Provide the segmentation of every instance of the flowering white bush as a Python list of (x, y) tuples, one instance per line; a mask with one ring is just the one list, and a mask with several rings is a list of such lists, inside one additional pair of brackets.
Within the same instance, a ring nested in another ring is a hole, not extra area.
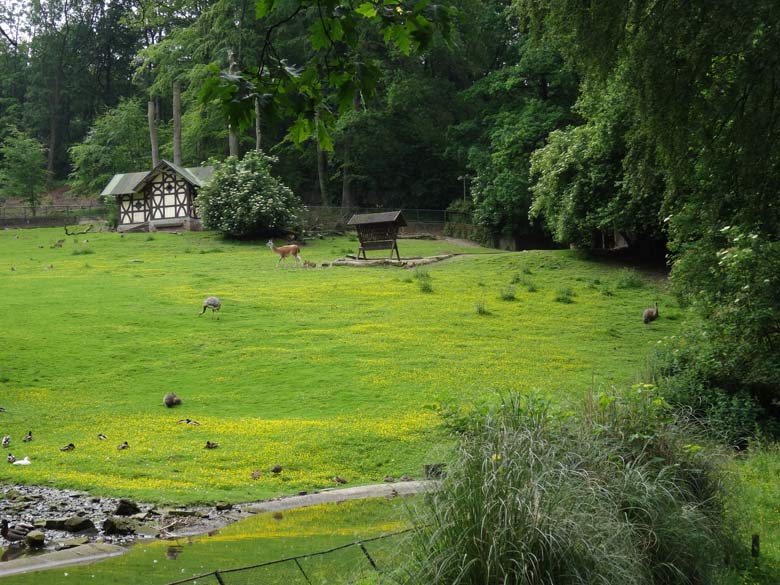
[(206, 228), (216, 230), (226, 235), (239, 238), (272, 235), (287, 231), (296, 231), (300, 223), (303, 209), (302, 201), (286, 186), (271, 175), (271, 164), (276, 160), (261, 153), (251, 151), (241, 159), (230, 157), (223, 163), (218, 164), (210, 181), (200, 192), (197, 199), (199, 212)]

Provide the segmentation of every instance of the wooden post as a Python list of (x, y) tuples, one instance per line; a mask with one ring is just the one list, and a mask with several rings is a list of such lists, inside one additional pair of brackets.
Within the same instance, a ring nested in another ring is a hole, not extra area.
[(754, 559), (758, 559), (760, 554), (760, 538), (759, 534), (752, 534), (751, 551), (751, 555)]

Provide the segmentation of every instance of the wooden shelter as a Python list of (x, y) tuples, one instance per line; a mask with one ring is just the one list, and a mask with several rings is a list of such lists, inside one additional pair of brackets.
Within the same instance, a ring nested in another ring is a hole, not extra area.
[(118, 231), (141, 230), (153, 230), (163, 228), (179, 228), (197, 230), (202, 228), (196, 205), (197, 192), (211, 177), (214, 167), (202, 167), (186, 168), (178, 166), (163, 159), (155, 168), (150, 171), (115, 175), (101, 193), (101, 197), (116, 197), (119, 213)]
[(357, 258), (366, 259), (366, 250), (390, 250), (390, 259), (394, 251), (399, 262), (400, 256), (397, 245), (397, 236), (399, 228), (407, 225), (401, 211), (387, 212), (355, 215), (349, 220), (348, 225), (355, 226), (360, 243)]

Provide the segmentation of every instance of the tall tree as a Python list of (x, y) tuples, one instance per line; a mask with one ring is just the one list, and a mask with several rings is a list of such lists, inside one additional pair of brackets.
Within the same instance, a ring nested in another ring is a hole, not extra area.
[(28, 203), (34, 216), (46, 181), (46, 160), (45, 149), (39, 142), (16, 129), (12, 129), (0, 149), (2, 160), (0, 164), (0, 191), (4, 197), (19, 197)]

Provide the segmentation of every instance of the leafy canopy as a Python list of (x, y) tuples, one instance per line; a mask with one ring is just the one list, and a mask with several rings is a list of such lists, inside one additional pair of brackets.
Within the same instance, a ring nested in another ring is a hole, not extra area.
[[(384, 44), (403, 55), (409, 55), (431, 45), (436, 27), (446, 34), (455, 11), (454, 7), (429, 0), (397, 0), (367, 1), (358, 4), (349, 0), (256, 0), (255, 13), (264, 39), (257, 65), (241, 72), (221, 71), (215, 64), (211, 67), (213, 76), (205, 82), (201, 95), (203, 100), (220, 102), (231, 123), (246, 126), (253, 123), (255, 100), (259, 100), (266, 120), (293, 119), (286, 138), (298, 144), (313, 136), (326, 151), (333, 148), (330, 132), (338, 113), (352, 110), (356, 95), (367, 96), (374, 92), (381, 73), (379, 61), (361, 55), (359, 48), (366, 35), (375, 34), (378, 43)], [(276, 31), (296, 18), (308, 24), (305, 39), (306, 52), (299, 64), (289, 62), (276, 43)]]

